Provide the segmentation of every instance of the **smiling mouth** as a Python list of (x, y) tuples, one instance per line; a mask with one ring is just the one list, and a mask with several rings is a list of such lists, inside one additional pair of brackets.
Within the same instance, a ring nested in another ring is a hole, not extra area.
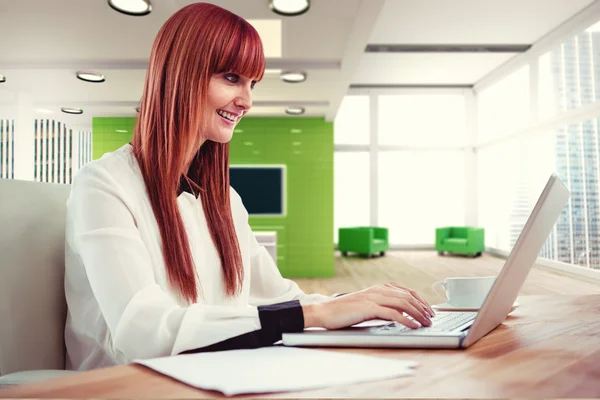
[(223, 118), (229, 121), (233, 122), (237, 122), (240, 117), (239, 115), (232, 114), (228, 112), (221, 110), (216, 110), (217, 114), (221, 116)]

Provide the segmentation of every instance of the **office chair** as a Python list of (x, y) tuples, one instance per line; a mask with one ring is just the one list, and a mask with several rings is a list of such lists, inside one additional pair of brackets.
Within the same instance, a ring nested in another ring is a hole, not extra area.
[(72, 373), (74, 371), (65, 371), (65, 354), (64, 331), (67, 308), (64, 291), (64, 262), (66, 202), (70, 191), (70, 185), (0, 179), (0, 386), (39, 381)]

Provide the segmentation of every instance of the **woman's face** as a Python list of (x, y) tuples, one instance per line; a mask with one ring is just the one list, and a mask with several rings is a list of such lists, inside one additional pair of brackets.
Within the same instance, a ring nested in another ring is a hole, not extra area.
[(209, 140), (221, 143), (226, 143), (230, 141), (233, 134), (234, 128), (240, 120), (250, 109), (252, 105), (252, 90), (256, 82), (245, 76), (234, 73), (225, 72), (213, 75), (210, 80), (208, 88), (207, 106), (206, 110), (208, 118), (207, 129), (203, 136), (205, 140)]

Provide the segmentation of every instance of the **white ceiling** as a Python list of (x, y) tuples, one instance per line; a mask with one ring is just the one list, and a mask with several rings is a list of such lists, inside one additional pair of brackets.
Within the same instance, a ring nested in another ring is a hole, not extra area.
[[(416, 1), (401, 0), (387, 0), (369, 38), (369, 44), (444, 45), (529, 45), (533, 44), (595, 1), (591, 0), (423, 0)], [(387, 85), (471, 85), (519, 53), (364, 53), (352, 79), (352, 84)]]
[(457, 53), (366, 53), (362, 57), (353, 77), (353, 84), (370, 85), (472, 85), (488, 73), (514, 56), (514, 53)]
[[(282, 115), (286, 105), (299, 105), (307, 108), (307, 115), (334, 116), (341, 100), (350, 85), (471, 85), (515, 55), (515, 53), (364, 53), (365, 44), (480, 44), (525, 45), (534, 43), (594, 1), (587, 0), (313, 0), (310, 12), (298, 17), (280, 17), (269, 11), (268, 0), (209, 0), (249, 20), (281, 20), (281, 57), (271, 50), (267, 55), (267, 68), (288, 69), (298, 68), (307, 71), (309, 79), (303, 84), (283, 84), (277, 74), (267, 74), (254, 93), (253, 115)], [(53, 118), (82, 125), (90, 125), (92, 116), (135, 115), (135, 107), (141, 94), (147, 61), (154, 37), (167, 18), (180, 8), (196, 1), (188, 0), (153, 0), (153, 12), (146, 17), (132, 17), (115, 12), (102, 0), (0, 0), (0, 74), (7, 76), (7, 82), (0, 85), (0, 119), (15, 111), (18, 99), (30, 101), (35, 109), (46, 109), (54, 112)], [(77, 80), (73, 74), (79, 69), (96, 70), (107, 76), (104, 84), (91, 84)], [(66, 116), (59, 111), (61, 106), (82, 107), (86, 111), (80, 116)], [(274, 43), (272, 34), (264, 34), (268, 49)]]
[(441, 44), (439, 43), (462, 44), (529, 44), (533, 43), (592, 2), (594, 0), (421, 0), (417, 1), (403, 0), (387, 1), (379, 19), (370, 36), (369, 43)]

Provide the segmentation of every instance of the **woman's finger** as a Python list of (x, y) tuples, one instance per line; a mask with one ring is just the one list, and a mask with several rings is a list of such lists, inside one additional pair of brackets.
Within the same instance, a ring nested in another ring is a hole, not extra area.
[(382, 319), (396, 322), (406, 326), (413, 329), (416, 329), (422, 327), (418, 323), (408, 318), (401, 313), (394, 309), (386, 307), (378, 307), (378, 318)]
[(415, 291), (400, 285), (395, 282), (390, 282), (389, 284), (393, 287), (406, 291), (412, 295), (422, 303), (428, 310), (431, 316), (432, 316), (436, 315), (434, 311), (427, 301), (424, 300), (419, 293)]
[(413, 305), (417, 306), (427, 317), (433, 317), (434, 315), (429, 306), (421, 301), (408, 290), (403, 289), (399, 289), (391, 285), (386, 288), (390, 291), (385, 293), (388, 295), (393, 296), (400, 298), (407, 298), (411, 301)]
[(405, 312), (411, 316), (424, 326), (431, 326), (431, 321), (426, 310), (422, 308), (420, 304), (411, 296), (407, 294), (403, 297), (395, 293), (392, 295), (381, 295), (373, 296), (372, 299), (379, 305), (395, 309), (401, 312)]

